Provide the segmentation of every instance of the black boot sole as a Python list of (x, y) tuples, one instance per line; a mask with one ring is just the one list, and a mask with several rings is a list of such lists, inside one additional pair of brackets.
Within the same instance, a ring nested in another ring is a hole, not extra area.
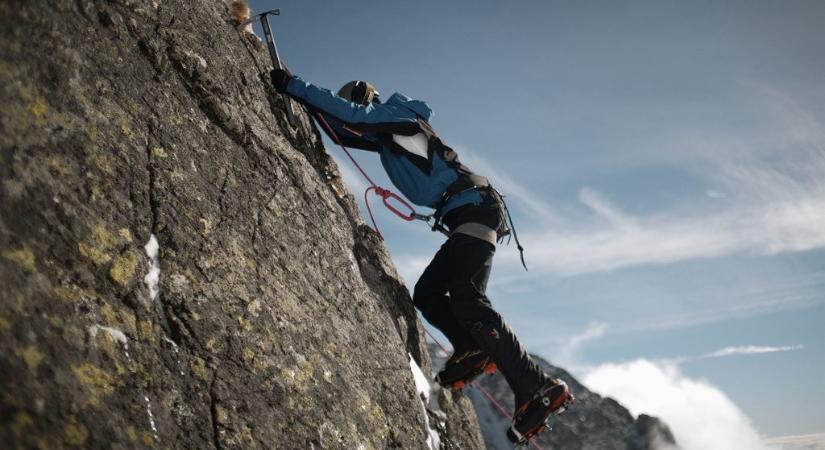
[(560, 383), (540, 392), (516, 413), (507, 432), (507, 438), (518, 446), (526, 446), (531, 439), (545, 430), (549, 417), (553, 414), (560, 414), (574, 404), (576, 398), (570, 393), (566, 384)]
[(473, 381), (479, 376), (486, 373), (489, 374), (493, 374), (496, 370), (496, 364), (489, 361), (478, 368), (475, 368), (464, 376), (452, 379), (444, 379), (439, 373), (435, 379), (438, 384), (444, 388), (449, 389), (455, 392), (459, 392)]

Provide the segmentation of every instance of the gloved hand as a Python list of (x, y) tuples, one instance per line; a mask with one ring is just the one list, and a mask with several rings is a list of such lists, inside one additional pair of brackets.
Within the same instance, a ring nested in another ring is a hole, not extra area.
[(285, 93), (287, 86), (289, 82), (294, 76), (286, 69), (275, 69), (270, 72), (271, 78), (272, 83), (276, 91), (280, 93)]

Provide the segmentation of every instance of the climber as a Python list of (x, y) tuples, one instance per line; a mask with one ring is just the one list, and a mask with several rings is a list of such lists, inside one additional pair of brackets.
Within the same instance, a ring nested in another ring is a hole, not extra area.
[(347, 146), (377, 153), (392, 183), (413, 203), (435, 209), (434, 215), (449, 231), (449, 236), (415, 285), (413, 303), (428, 321), (449, 339), (455, 350), (436, 380), (445, 387), (458, 389), (483, 372), (498, 369), (514, 391), (516, 411), (508, 436), (517, 443), (540, 432), (548, 415), (572, 404), (573, 397), (565, 383), (544, 373), (523, 348), (511, 329), (494, 309), (485, 292), (498, 237), (508, 232), (501, 198), (484, 177), (475, 174), (459, 162), (456, 152), (442, 142), (428, 122), (432, 112), (426, 103), (395, 93), (382, 103), (374, 86), (364, 81), (353, 81), (344, 85), (337, 93), (308, 83), (283, 68), (271, 71), (272, 83), (278, 92), (287, 94), (313, 111), (323, 114), (340, 142)]

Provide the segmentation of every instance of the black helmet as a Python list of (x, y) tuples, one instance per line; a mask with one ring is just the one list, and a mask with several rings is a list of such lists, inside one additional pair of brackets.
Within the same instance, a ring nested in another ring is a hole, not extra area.
[(371, 103), (380, 103), (379, 97), (379, 93), (373, 85), (365, 81), (356, 80), (347, 83), (339, 89), (337, 95), (352, 102), (365, 106)]

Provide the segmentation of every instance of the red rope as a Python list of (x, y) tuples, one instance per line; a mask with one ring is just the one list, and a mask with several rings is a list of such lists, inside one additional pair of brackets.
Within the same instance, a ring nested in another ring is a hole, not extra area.
[[(471, 386), (480, 391), (497, 410), (504, 417), (511, 421), (512, 417), (501, 403), (493, 397), (491, 393), (481, 385), (474, 383), (470, 383)], [(443, 345), (424, 327), (425, 332), (433, 341), (445, 354), (449, 354), (449, 350)], [(537, 450), (544, 450), (533, 440), (529, 440), (530, 444)]]
[[(371, 179), (364, 169), (359, 164), (348, 150), (342, 143), (337, 135), (332, 128), (321, 114), (316, 112), (315, 115), (318, 120), (326, 129), (337, 145), (339, 145), (362, 175), (369, 182), (371, 186), (365, 190), (364, 198), (373, 227), (381, 240), (383, 240), (383, 236), (378, 227), (370, 206), (368, 195), (370, 191), (374, 191), (378, 196), (382, 198), (384, 206), (403, 220), (410, 221), (415, 220), (417, 216), (415, 209), (404, 199), (395, 193), (387, 189), (381, 187)], [(402, 206), (410, 211), (407, 215), (391, 203), (392, 200), (399, 202)]]

